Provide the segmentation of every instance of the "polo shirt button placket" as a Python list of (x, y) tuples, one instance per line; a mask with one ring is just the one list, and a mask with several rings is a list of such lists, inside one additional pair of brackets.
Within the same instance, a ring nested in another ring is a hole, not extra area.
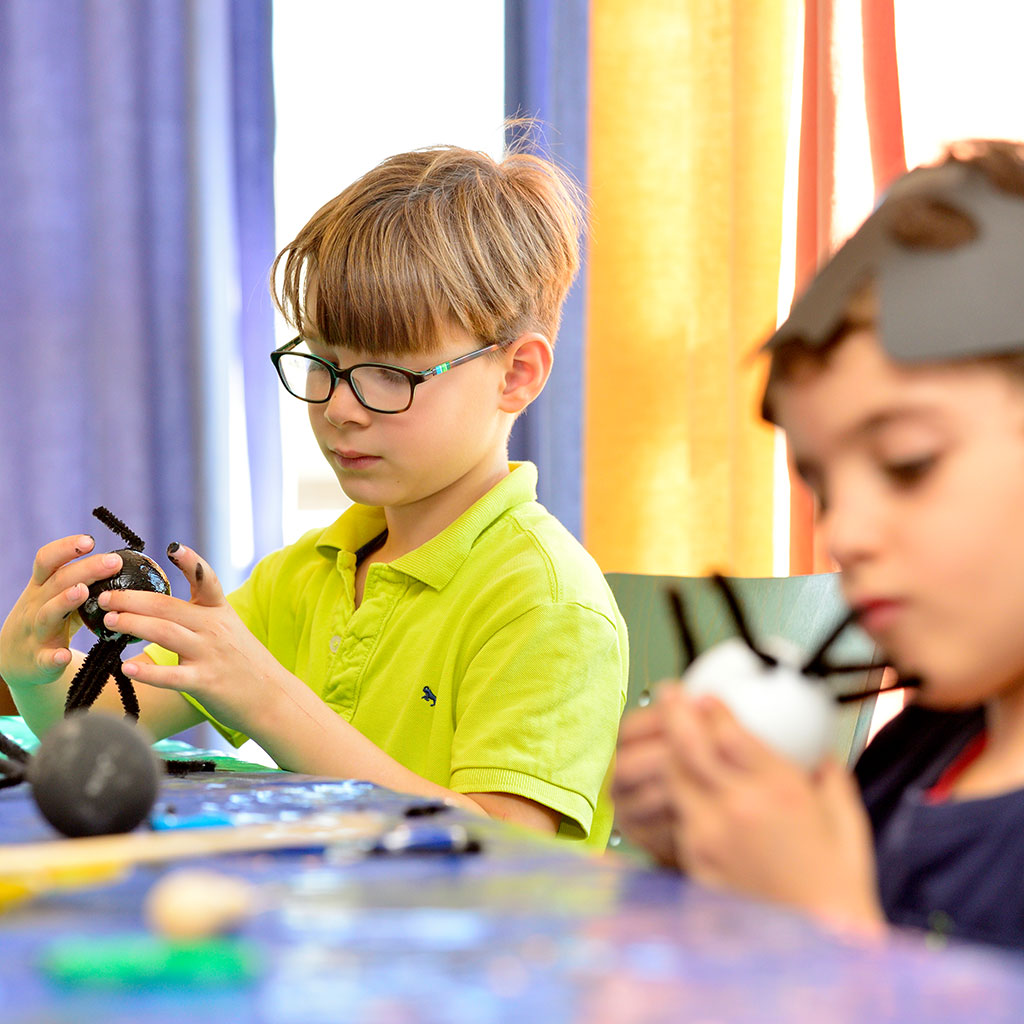
[(337, 652), (342, 640), (341, 635), (336, 634), (331, 637), (329, 644), (329, 648), (332, 654)]

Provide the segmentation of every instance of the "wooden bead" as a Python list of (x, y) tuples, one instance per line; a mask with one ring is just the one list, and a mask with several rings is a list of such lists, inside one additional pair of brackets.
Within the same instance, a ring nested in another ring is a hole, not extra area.
[(154, 885), (147, 895), (143, 915), (151, 931), (170, 939), (191, 940), (223, 934), (236, 928), (255, 910), (256, 890), (251, 884), (235, 876), (203, 869), (183, 869), (169, 873)]

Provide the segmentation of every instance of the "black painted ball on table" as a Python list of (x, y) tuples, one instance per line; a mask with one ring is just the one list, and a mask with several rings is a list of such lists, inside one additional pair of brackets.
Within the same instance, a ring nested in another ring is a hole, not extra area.
[[(90, 586), (88, 596), (78, 610), (84, 624), (101, 639), (115, 639), (123, 634), (105, 628), (103, 622), (105, 611), (99, 605), (97, 599), (102, 592), (110, 590), (139, 590), (170, 594), (170, 582), (162, 569), (152, 558), (128, 547), (113, 552), (121, 557), (123, 565), (120, 571), (112, 577), (97, 581)], [(135, 642), (138, 638), (132, 637), (130, 642)]]
[(62, 834), (73, 837), (129, 832), (145, 819), (157, 798), (161, 769), (145, 733), (137, 726), (125, 720), (101, 712), (77, 712), (64, 719), (45, 734), (28, 767), (28, 777), (36, 804), (47, 821)]

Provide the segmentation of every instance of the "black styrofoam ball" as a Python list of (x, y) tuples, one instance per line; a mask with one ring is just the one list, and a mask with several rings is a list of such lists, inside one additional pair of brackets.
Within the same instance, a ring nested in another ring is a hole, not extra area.
[(65, 836), (103, 835), (130, 831), (145, 819), (157, 798), (161, 770), (146, 734), (135, 724), (102, 712), (76, 712), (61, 721), (45, 734), (28, 767), (28, 777), (36, 804), (47, 821)]
[[(102, 625), (105, 612), (98, 604), (98, 597), (102, 592), (110, 590), (139, 590), (170, 594), (171, 590), (169, 580), (160, 566), (146, 555), (130, 548), (125, 548), (113, 552), (122, 558), (122, 568), (116, 575), (95, 582), (89, 588), (88, 596), (78, 610), (84, 624), (101, 639), (113, 639), (123, 635)], [(135, 642), (138, 638), (132, 637), (130, 642)]]

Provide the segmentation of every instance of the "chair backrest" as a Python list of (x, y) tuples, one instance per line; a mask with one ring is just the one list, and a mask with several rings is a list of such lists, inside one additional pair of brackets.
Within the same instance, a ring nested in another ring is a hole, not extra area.
[[(630, 651), (627, 709), (647, 702), (652, 684), (681, 675), (682, 651), (678, 631), (667, 594), (670, 587), (679, 589), (698, 653), (736, 632), (733, 619), (718, 587), (706, 577), (673, 577), (610, 573), (605, 574), (628, 627)], [(738, 577), (728, 578), (743, 610), (744, 617), (755, 640), (775, 635), (811, 653), (820, 645), (848, 611), (838, 586), (838, 572), (800, 576), (760, 578)], [(876, 699), (870, 698), (842, 705), (833, 749), (841, 762), (852, 763), (866, 744)], [(838, 665), (868, 664), (880, 661), (875, 645), (858, 627), (848, 627), (829, 649), (829, 662)], [(877, 689), (881, 681), (882, 665), (873, 668), (832, 676), (828, 682), (838, 694)]]

